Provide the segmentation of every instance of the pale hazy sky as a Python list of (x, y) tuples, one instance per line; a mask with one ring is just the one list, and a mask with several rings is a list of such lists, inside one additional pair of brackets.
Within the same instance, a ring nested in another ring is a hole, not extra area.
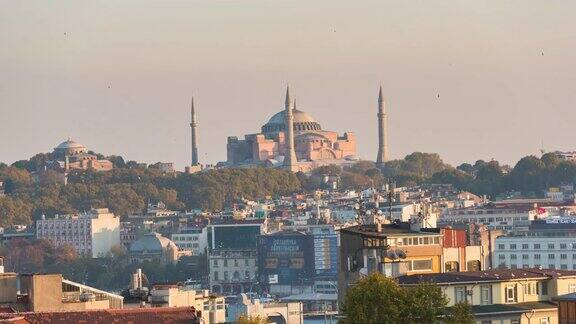
[(437, 152), (450, 164), (493, 158), (511, 164), (524, 155), (537, 154), (543, 140), (546, 150), (576, 150), (574, 123), (576, 119), (576, 1), (485, 1), (409, 0), (345, 1), (239, 1), (41, 1), (1, 0), (0, 9), (0, 160), (9, 163), (49, 150), (69, 136), (102, 154), (116, 154), (142, 162), (171, 161), (181, 168), (189, 162), (189, 103), (192, 93), (196, 97), (201, 161), (211, 163), (226, 159), (226, 136), (258, 132), (264, 122), (283, 107), (284, 86), (289, 81), (299, 108), (313, 115), (325, 129), (357, 133), (359, 156), (374, 160), (377, 146), (376, 100), (379, 82), (390, 105), (390, 146), (393, 159), (414, 151)]

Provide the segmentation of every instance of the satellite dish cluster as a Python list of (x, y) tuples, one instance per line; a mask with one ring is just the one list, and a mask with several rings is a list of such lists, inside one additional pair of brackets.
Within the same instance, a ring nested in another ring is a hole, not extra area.
[(406, 252), (402, 250), (398, 250), (394, 249), (396, 250), (388, 250), (386, 254), (386, 258), (387, 258), (394, 261), (395, 260), (401, 260), (406, 258)]

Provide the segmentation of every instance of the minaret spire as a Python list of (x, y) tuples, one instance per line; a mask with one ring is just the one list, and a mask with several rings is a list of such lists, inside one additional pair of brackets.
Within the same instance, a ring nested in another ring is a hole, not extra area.
[(295, 149), (294, 139), (293, 116), (293, 102), (290, 95), (289, 86), (288, 84), (286, 89), (285, 110), (285, 150), (284, 163), (283, 161), (284, 168), (288, 169), (294, 172), (298, 171), (297, 160)]
[(389, 159), (388, 136), (388, 115), (386, 110), (386, 106), (382, 91), (382, 87), (381, 84), (379, 88), (378, 105), (378, 115), (377, 113), (378, 121), (378, 153), (377, 157), (376, 162), (378, 166), (382, 166)]
[(197, 135), (197, 126), (195, 110), (194, 103), (194, 98), (192, 95), (191, 104), (191, 120), (190, 124), (191, 130), (191, 165), (194, 166), (198, 165), (198, 156)]

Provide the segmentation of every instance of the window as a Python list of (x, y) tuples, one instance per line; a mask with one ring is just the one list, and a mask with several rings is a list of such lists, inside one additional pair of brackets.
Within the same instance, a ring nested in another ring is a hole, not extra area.
[(498, 257), (500, 260), (504, 260), (505, 259), (505, 255), (503, 254), (499, 254)]
[(510, 244), (510, 249), (512, 250), (516, 250), (516, 244)]
[(553, 243), (549, 243), (548, 245), (548, 249), (555, 249), (555, 245)]
[(213, 273), (213, 277), (215, 281), (218, 281), (219, 279), (218, 272), (216, 271), (214, 272)]
[(250, 279), (250, 271), (245, 271), (245, 279)]
[(537, 294), (536, 293), (536, 283), (525, 283), (523, 284), (524, 290), (524, 294), (529, 295)]
[(247, 259), (243, 260), (245, 261), (245, 266), (249, 266), (249, 260)]
[(560, 249), (567, 249), (567, 244), (565, 243), (561, 243), (560, 245)]
[(486, 286), (481, 286), (481, 305), (488, 305), (492, 304), (492, 294), (491, 286), (489, 285), (484, 285)]
[(213, 266), (216, 267), (218, 267), (218, 260), (214, 260), (213, 262)]
[(555, 257), (555, 255), (553, 254), (548, 254), (548, 259), (554, 259)]
[(569, 288), (569, 293), (573, 293), (576, 292), (576, 284), (570, 284), (568, 288)]
[(534, 259), (536, 260), (540, 260), (541, 256), (540, 254), (534, 254)]
[(454, 288), (455, 292), (455, 303), (464, 302), (467, 300), (466, 297), (466, 287), (456, 287)]
[(555, 269), (556, 268), (554, 264), (549, 264), (548, 269)]
[(517, 255), (516, 254), (512, 254), (511, 256), (510, 254), (510, 259), (514, 260), (517, 259)]
[(527, 250), (529, 248), (528, 245), (529, 244), (522, 244), (522, 249)]
[(498, 244), (498, 249), (503, 250), (505, 249), (505, 245), (503, 244)]
[(548, 295), (548, 282), (544, 281), (543, 282), (542, 281), (540, 285), (541, 287), (541, 294), (544, 295)]
[(506, 289), (506, 295), (505, 293), (506, 301), (507, 303), (511, 303), (516, 302), (516, 287), (514, 286), (507, 286)]
[(529, 255), (527, 254), (523, 254), (522, 257), (523, 260), (528, 260), (529, 259)]
[(568, 269), (568, 265), (566, 264), (561, 264), (560, 269), (563, 270), (567, 270)]
[(238, 260), (236, 259), (234, 259), (234, 266), (237, 267), (238, 267)]
[(223, 262), (224, 267), (227, 267), (228, 265), (228, 260), (226, 259), (224, 259)]
[(224, 280), (227, 281), (228, 281), (228, 271), (224, 271)]
[(563, 260), (567, 259), (567, 254), (560, 254), (560, 259), (564, 259)]
[(410, 271), (411, 270), (415, 271), (432, 270), (432, 260), (430, 259), (426, 260), (413, 260), (411, 264), (412, 264)]

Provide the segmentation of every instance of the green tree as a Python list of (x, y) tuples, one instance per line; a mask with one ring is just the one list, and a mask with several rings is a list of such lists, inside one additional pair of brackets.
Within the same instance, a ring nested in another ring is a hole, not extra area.
[(362, 279), (348, 290), (342, 307), (342, 311), (345, 316), (343, 323), (363, 323), (367, 324), (388, 323), (401, 323), (403, 314), (401, 306), (404, 304), (404, 292), (396, 282), (379, 274), (372, 274), (367, 277)]
[(431, 283), (422, 283), (414, 287), (405, 289), (403, 304), (402, 305), (403, 318), (409, 323), (436, 323), (444, 315), (444, 309), (448, 302), (440, 287)]
[(342, 311), (345, 316), (343, 323), (415, 323), (433, 323), (440, 322), (444, 316), (447, 299), (438, 286), (430, 283), (423, 283), (415, 287), (405, 288), (400, 287), (397, 282), (378, 273), (374, 273), (362, 279), (348, 290), (342, 306)]
[(445, 324), (475, 324), (475, 319), (472, 312), (471, 306), (466, 302), (460, 302), (451, 307), (449, 314), (446, 317)]

